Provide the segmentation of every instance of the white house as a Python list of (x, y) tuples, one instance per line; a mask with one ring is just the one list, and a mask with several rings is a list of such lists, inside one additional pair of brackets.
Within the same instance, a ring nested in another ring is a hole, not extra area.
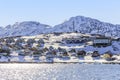
[(110, 39), (112, 38), (106, 37), (99, 37), (94, 39), (93, 40), (93, 46), (107, 46), (111, 45), (112, 40)]

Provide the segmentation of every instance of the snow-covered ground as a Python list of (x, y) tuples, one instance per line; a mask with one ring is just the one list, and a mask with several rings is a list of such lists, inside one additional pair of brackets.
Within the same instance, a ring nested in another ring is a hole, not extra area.
[[(57, 34), (44, 34), (33, 36), (25, 36), (14, 38), (11, 37), (10, 39), (8, 38), (6, 38), (2, 40), (1, 39), (0, 46), (1, 51), (0, 56), (0, 62), (100, 62), (105, 62), (105, 58), (103, 61), (103, 58), (101, 54), (103, 54), (107, 52), (111, 52), (111, 54), (115, 54), (114, 60), (117, 59), (119, 63), (120, 59), (120, 53), (119, 55), (120, 49), (120, 41), (113, 41), (111, 44), (111, 46), (101, 47), (95, 47), (92, 45), (86, 43), (89, 42), (93, 43), (92, 38), (96, 36), (93, 36), (88, 34), (74, 33), (59, 33)], [(80, 38), (78, 39), (83, 40), (87, 39), (89, 41), (84, 42), (74, 43), (70, 44), (64, 41), (65, 38), (66, 40), (66, 37), (75, 39), (75, 37)], [(92, 54), (91, 56), (87, 56), (88, 53), (92, 52), (91, 53), (91, 54), (95, 51), (98, 51), (98, 55), (99, 53), (101, 55), (99, 59), (99, 61), (94, 59), (93, 60)], [(85, 56), (87, 57), (83, 57), (83, 60), (79, 59), (78, 51), (82, 51), (83, 50), (87, 53)], [(67, 52), (67, 59), (64, 58), (66, 56), (62, 55), (66, 53), (64, 52)], [(74, 49), (75, 51), (73, 52), (69, 52)], [(75, 56), (77, 58), (72, 58)], [(50, 60), (49, 57), (52, 57)], [(63, 57), (63, 58), (59, 58), (59, 57)], [(88, 61), (88, 57), (90, 60)], [(75, 55), (71, 54), (74, 53)], [(85, 37), (86, 35), (87, 37), (87, 38)], [(33, 57), (36, 56), (38, 57)]]
[(0, 64), (0, 79), (3, 80), (9, 80), (7, 79), (12, 80), (120, 80), (120, 65), (106, 64)]

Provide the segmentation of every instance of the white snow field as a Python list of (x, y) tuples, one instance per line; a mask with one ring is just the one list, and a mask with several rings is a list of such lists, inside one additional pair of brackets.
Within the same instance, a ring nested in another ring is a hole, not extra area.
[(120, 65), (116, 64), (115, 65), (111, 64), (0, 64), (0, 80), (120, 80)]

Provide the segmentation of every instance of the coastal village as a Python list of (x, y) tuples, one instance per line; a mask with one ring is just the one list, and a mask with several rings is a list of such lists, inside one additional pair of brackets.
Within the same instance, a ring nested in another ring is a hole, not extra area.
[(102, 35), (96, 34), (90, 34), (72, 33), (53, 33), (51, 34), (43, 34), (35, 36), (17, 36), (0, 38), (0, 62), (24, 62), (33, 62), (40, 63), (45, 62), (49, 63), (66, 62), (97, 62), (101, 63), (110, 62), (115, 62), (119, 63), (120, 59), (120, 39), (118, 38), (110, 37)]

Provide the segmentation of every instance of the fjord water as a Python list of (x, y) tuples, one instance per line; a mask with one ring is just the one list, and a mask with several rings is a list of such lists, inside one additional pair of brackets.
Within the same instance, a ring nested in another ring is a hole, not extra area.
[(114, 64), (116, 65), (110, 64), (0, 64), (0, 80), (120, 80), (120, 65)]

